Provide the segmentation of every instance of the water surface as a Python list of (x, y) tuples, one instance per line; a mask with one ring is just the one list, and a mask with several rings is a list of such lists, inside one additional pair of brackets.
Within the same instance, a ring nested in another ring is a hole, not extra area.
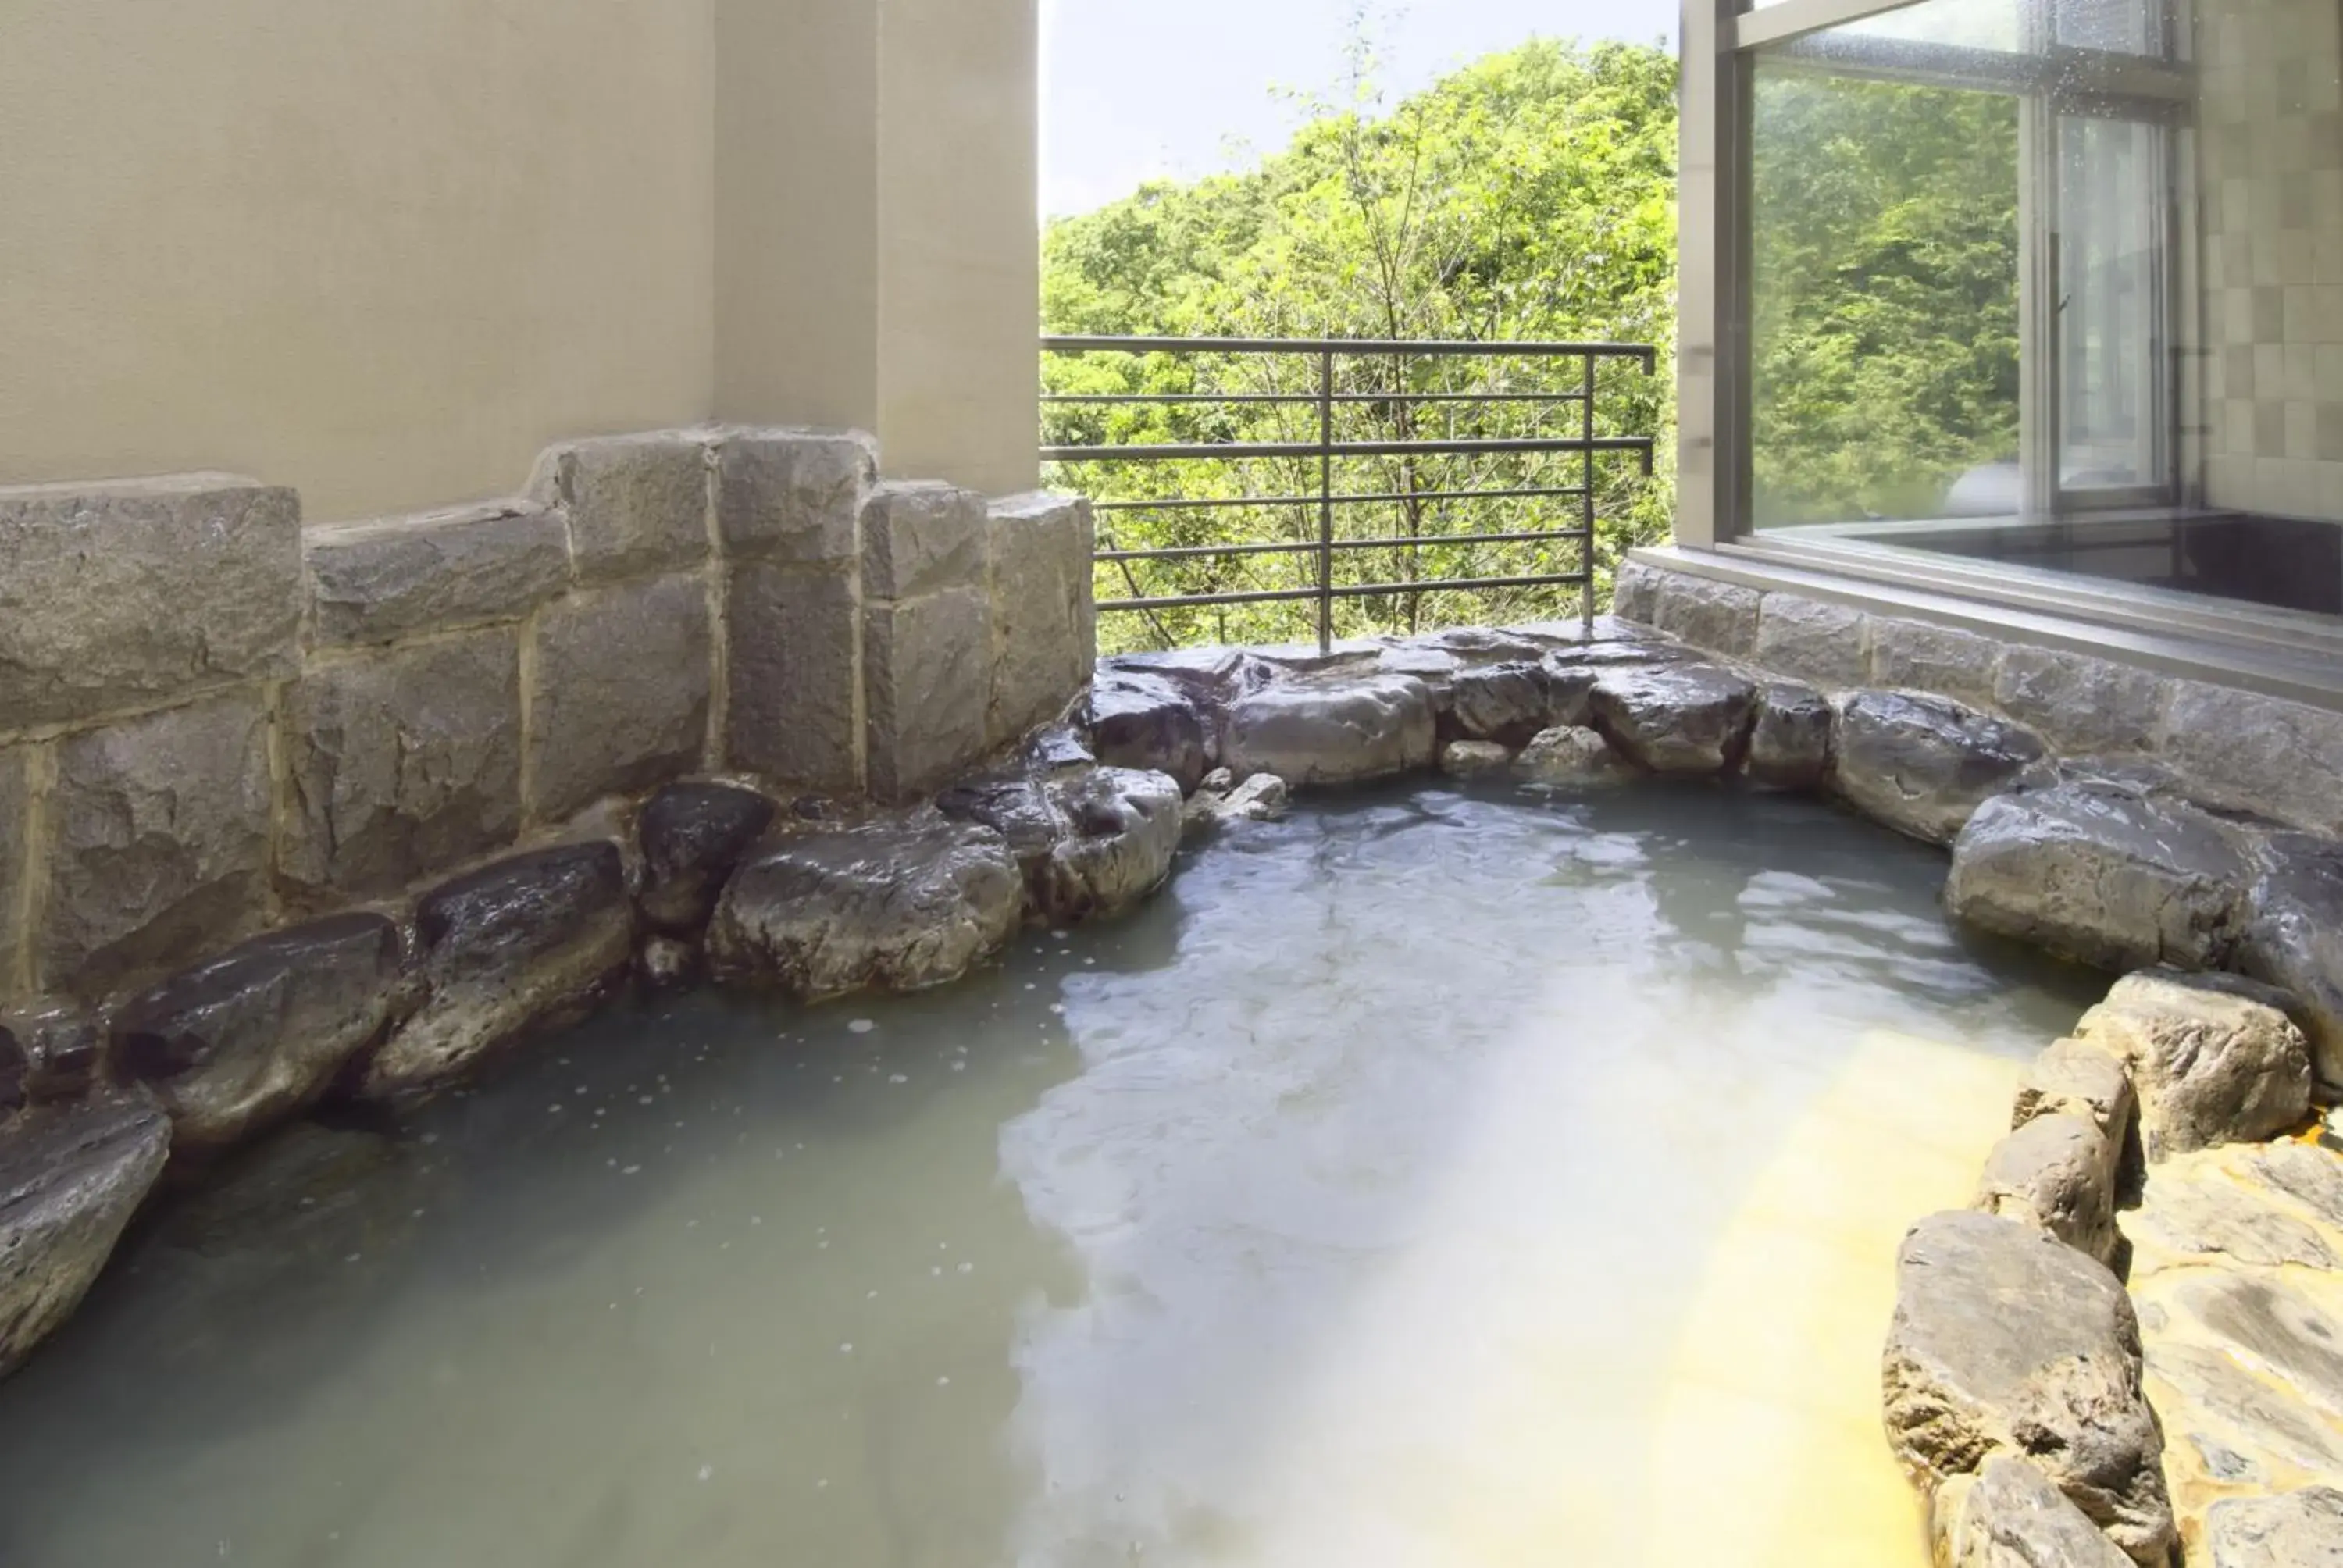
[(77, 1320), (0, 1392), (0, 1563), (62, 1568), (235, 1563), (270, 1568), (660, 1568), (1536, 1563), (1921, 1563), (1914, 1506), (1877, 1434), (1875, 1372), (1901, 1225), (1965, 1198), (2020, 1060), (2072, 1022), (2090, 979), (1956, 940), (1936, 911), (1943, 858), (1805, 801), (1707, 790), (1640, 790), (1585, 802), (1429, 789), (1347, 797), (1192, 854), (1171, 891), (1125, 922), (1024, 939), (1001, 967), (943, 992), (808, 1010), (707, 994), (618, 1011), (559, 1038), (385, 1138), (305, 1128), (142, 1228)]

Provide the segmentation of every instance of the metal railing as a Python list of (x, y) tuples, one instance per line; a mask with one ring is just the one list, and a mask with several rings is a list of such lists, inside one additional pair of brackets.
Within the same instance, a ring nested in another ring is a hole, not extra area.
[[(1096, 560), (1119, 568), (1131, 593), (1097, 602), (1101, 613), (1145, 613), (1192, 607), (1315, 601), (1319, 647), (1332, 648), (1336, 600), (1405, 595), (1412, 608), (1423, 594), (1577, 587), (1584, 620), (1594, 620), (1598, 457), (1632, 453), (1647, 478), (1653, 472), (1654, 437), (1649, 434), (1597, 434), (1596, 366), (1605, 360), (1629, 361), (1651, 377), (1656, 351), (1646, 344), (1051, 336), (1041, 340), (1045, 355), (1169, 355), (1221, 365), (1309, 363), (1315, 384), (1288, 391), (1273, 373), (1261, 377), (1267, 391), (1043, 393), (1044, 408), (1309, 409), (1316, 416), (1306, 438), (1094, 442), (1042, 447), (1043, 462), (1068, 465), (1272, 461), (1302, 465), (1298, 477), (1268, 494), (1100, 498), (1101, 534)], [(1314, 515), (1314, 537), (1126, 548), (1117, 543), (1112, 519), (1122, 514), (1212, 511), (1232, 508), (1286, 508)], [(1303, 586), (1161, 594), (1143, 592), (1131, 568), (1138, 563), (1310, 557), (1315, 579)], [(1574, 544), (1578, 547), (1573, 568), (1458, 577), (1420, 576), (1421, 554), (1470, 545)], [(1418, 390), (1411, 376), (1421, 361), (1524, 361), (1574, 371), (1559, 389), (1517, 390), (1504, 376), (1495, 387)], [(1576, 457), (1575, 483), (1421, 483), (1420, 458), (1535, 458)], [(1568, 526), (1423, 532), (1423, 508), (1494, 500), (1567, 505)], [(1572, 434), (1457, 436), (1455, 411), (1519, 407), (1541, 427), (1557, 408), (1574, 414)], [(1340, 508), (1402, 507), (1407, 531), (1365, 538), (1341, 538), (1335, 524)], [(1337, 558), (1374, 549), (1396, 551), (1405, 571), (1396, 581), (1339, 582)], [(1398, 457), (1398, 477), (1365, 490), (1337, 488), (1337, 462)], [(1388, 427), (1363, 437), (1339, 429), (1344, 412), (1358, 408)], [(1445, 429), (1431, 436), (1414, 434), (1417, 409), (1445, 409)], [(1345, 382), (1344, 362), (1365, 362)]]

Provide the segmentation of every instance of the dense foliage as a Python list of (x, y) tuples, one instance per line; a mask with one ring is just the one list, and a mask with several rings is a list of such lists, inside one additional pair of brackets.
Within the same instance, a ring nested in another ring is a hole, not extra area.
[[(1051, 224), (1044, 243), (1044, 324), (1054, 334), (1629, 341), (1656, 346), (1658, 375), (1621, 360), (1603, 363), (1596, 402), (1599, 433), (1662, 436), (1670, 429), (1674, 238), (1675, 61), (1656, 48), (1537, 43), (1480, 61), (1379, 116), (1367, 103), (1322, 113), (1256, 169), (1191, 184), (1154, 184), (1098, 212)], [(1461, 535), (1577, 527), (1577, 498), (1452, 499), (1455, 491), (1577, 486), (1583, 474), (1575, 455), (1353, 457), (1335, 464), (1337, 491), (1407, 498), (1338, 509), (1339, 537), (1419, 541), (1338, 558), (1338, 583), (1521, 576), (1578, 567), (1576, 541), (1455, 542)], [(1089, 354), (1045, 357), (1044, 388), (1052, 394), (1232, 393), (1294, 397), (1293, 402), (1047, 406), (1050, 444), (1315, 439), (1320, 366), (1313, 357), (1252, 358)], [(1576, 391), (1579, 361), (1358, 357), (1338, 362), (1338, 440), (1576, 435), (1582, 413), (1574, 402), (1389, 402), (1373, 394)], [(1318, 487), (1315, 459), (1261, 458), (1231, 464), (1071, 464), (1054, 478), (1111, 503), (1161, 498), (1305, 496)], [(1319, 509), (1312, 504), (1101, 511), (1101, 543), (1126, 548), (1260, 541), (1303, 547), (1319, 538)], [(1316, 579), (1316, 557), (1294, 551), (1102, 565), (1101, 599), (1306, 587)], [(1116, 646), (1295, 638), (1314, 629), (1314, 605), (1282, 603), (1165, 610), (1110, 618), (1101, 634)], [(1338, 634), (1575, 608), (1573, 590), (1548, 587), (1500, 592), (1494, 605), (1453, 595), (1395, 592), (1341, 601)], [(1605, 455), (1595, 465), (1600, 564), (1605, 572), (1625, 546), (1665, 533), (1667, 492), (1626, 455)]]
[[(1658, 374), (1606, 361), (1594, 399), (1598, 434), (1654, 436), (1657, 479), (1624, 454), (1594, 463), (1598, 579), (1630, 545), (1665, 536), (1674, 457), (1675, 61), (1655, 47), (1539, 42), (1482, 60), (1380, 115), (1368, 100), (1322, 111), (1284, 150), (1248, 171), (1188, 184), (1155, 183), (1099, 211), (1050, 225), (1044, 241), (1044, 322), (1051, 334), (1636, 342), (1655, 347)], [(1930, 515), (1963, 472), (2016, 457), (2018, 437), (2018, 148), (2014, 98), (1827, 75), (1772, 58), (1760, 66), (1755, 103), (1752, 341), (1755, 501), (1760, 524)], [(1317, 459), (1269, 457), (1230, 463), (1067, 463), (1051, 478), (1100, 498), (1102, 548), (1196, 550), (1173, 559), (1102, 561), (1100, 599), (1308, 589), (1318, 575)], [(1338, 538), (1400, 541), (1336, 558), (1338, 585), (1513, 577), (1578, 568), (1577, 541), (1485, 538), (1579, 526), (1578, 496), (1459, 498), (1456, 493), (1579, 486), (1576, 455), (1414, 456), (1340, 459), (1332, 477), (1337, 493), (1398, 497), (1335, 512)], [(1257, 401), (1045, 405), (1050, 444), (1313, 441), (1321, 431), (1316, 357), (1045, 355), (1044, 391), (1061, 396), (1247, 394)], [(1578, 435), (1581, 406), (1521, 396), (1578, 389), (1579, 361), (1354, 357), (1337, 362), (1337, 440)], [(1106, 618), (1101, 635), (1111, 648), (1302, 638), (1315, 632), (1316, 606), (1306, 599), (1235, 607), (1173, 606)], [(1574, 611), (1575, 590), (1549, 586), (1467, 595), (1393, 590), (1338, 601), (1337, 635)], [(1170, 498), (1295, 499), (1202, 509), (1148, 506)], [(1391, 401), (1398, 393), (1507, 393), (1509, 401)], [(1240, 543), (1277, 548), (1232, 557), (1202, 548)]]

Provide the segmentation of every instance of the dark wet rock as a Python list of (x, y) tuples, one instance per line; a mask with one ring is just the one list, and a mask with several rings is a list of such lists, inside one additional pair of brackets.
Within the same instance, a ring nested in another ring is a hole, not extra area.
[(1514, 760), (1514, 772), (1532, 783), (1566, 789), (1614, 787), (1638, 777), (1635, 769), (1616, 752), (1600, 733), (1586, 727), (1559, 726), (1537, 735)]
[(1549, 686), (1543, 665), (1534, 662), (1513, 662), (1462, 671), (1448, 683), (1448, 703), (1442, 734), (1454, 739), (1494, 743), (1513, 749), (1523, 745), (1551, 724)]
[(2308, 1041), (2270, 994), (2244, 980), (2158, 970), (2127, 976), (2076, 1025), (2076, 1039), (2104, 1050), (2124, 1063), (2140, 1103), (2140, 1139), (2148, 1161), (2221, 1143), (2260, 1141), (2293, 1126), (2307, 1114), (2311, 1080)]
[(1161, 886), (1169, 876), (1182, 832), (1182, 797), (1178, 784), (1165, 773), (1102, 768), (1051, 779), (1041, 787), (1045, 799), (1064, 827), (1029, 883), (1038, 912), (1054, 923), (1108, 916), (1128, 909)]
[(356, 1056), (379, 1038), (401, 1000), (403, 955), (397, 928), (380, 915), (358, 913), (335, 917), (254, 939), (131, 1000), (116, 1017), (112, 1032), (112, 1062), (116, 1076), (146, 1083), (172, 1118), (174, 1159), (203, 1160), (295, 1113), (321, 1095)]
[(2139, 1328), (2124, 1288), (2104, 1266), (2032, 1226), (1981, 1213), (1954, 1212), (1929, 1216), (1906, 1234), (1898, 1258), (1898, 1299), (1883, 1362), (1885, 1424), (1898, 1459), (1932, 1485), (1976, 1470), (1996, 1453), (2030, 1458), (2060, 1491), (2143, 1567), (2166, 1563), (2177, 1538), (2161, 1466), (2162, 1434), (2142, 1392)]
[(70, 1315), (103, 1267), (127, 1223), (160, 1174), (169, 1150), (169, 1121), (150, 1095), (135, 1091), (107, 1091), (85, 1101), (37, 1108), (15, 1116), (0, 1127), (0, 1376), (18, 1366), (37, 1343)]
[(1548, 691), (1550, 723), (1556, 726), (1582, 726), (1590, 722), (1594, 686), (1607, 674), (1654, 668), (1696, 661), (1697, 656), (1683, 647), (1655, 638), (1581, 644), (1550, 650), (1540, 659)]
[(940, 792), (934, 802), (939, 810), (950, 819), (979, 824), (1001, 835), (1030, 886), (1067, 828), (1044, 789), (1041, 779), (1021, 772), (1005, 771), (966, 779)]
[(0, 1120), (23, 1106), (28, 1099), (25, 1084), (28, 1070), (26, 1055), (11, 1029), (4, 1022), (0, 1022)]
[(417, 910), (420, 972), (429, 994), (421, 1008), (397, 1030), (367, 1065), (361, 1091), (371, 1099), (404, 1098), (437, 1087), (466, 1070), (482, 1057), (526, 1032), (571, 1018), (626, 976), (633, 958), (633, 912), (625, 884), (622, 853), (616, 842), (598, 841), (555, 848), (510, 858), (442, 885), (422, 898)]
[(0, 1051), (15, 1062), (18, 1088), (25, 1102), (44, 1103), (81, 1098), (90, 1088), (100, 1065), (104, 1042), (103, 1030), (92, 1017), (69, 1005), (38, 1001), (0, 1018), (0, 1035), (7, 1038)]
[(2274, 1497), (2225, 1499), (2213, 1504), (2207, 1514), (2207, 1539), (2211, 1568), (2343, 1568), (2343, 1490), (2320, 1485)]
[(1945, 896), (1947, 910), (1956, 919), (2103, 969), (2127, 969), (2162, 962), (2191, 968), (2217, 967), (2235, 945), (2247, 864), (2216, 819), (2179, 801), (2147, 798), (2107, 784), (2069, 784), (1988, 799), (1977, 808), (1956, 840)]
[(1435, 721), (1430, 690), (1423, 681), (1407, 676), (1337, 674), (1288, 680), (1237, 699), (1228, 709), (1222, 741), (1223, 760), (1238, 774), (1272, 773), (1294, 787), (1338, 784), (1377, 779), (1430, 768), (1434, 761)]
[(779, 809), (775, 802), (754, 790), (719, 783), (681, 783), (664, 788), (643, 807), (638, 829), (644, 867), (644, 883), (639, 902), (650, 923), (662, 931), (690, 936), (703, 930), (735, 865), (771, 824)]
[(1719, 667), (1688, 663), (1670, 668), (1608, 672), (1596, 681), (1589, 699), (1594, 724), (1628, 759), (1651, 771), (1665, 774), (1714, 775), (1737, 764), (1745, 753), (1756, 707), (1756, 690), (1748, 680)]
[(1024, 760), (1034, 769), (1044, 773), (1094, 765), (1098, 760), (1087, 740), (1070, 725), (1059, 724), (1043, 728), (1029, 738), (1022, 750)]
[[(1286, 666), (1272, 658), (1242, 648), (1206, 648), (1113, 655), (1100, 661), (1101, 674), (1132, 675), (1167, 682), (1203, 707), (1222, 707), (1235, 698), (1271, 683)], [(1373, 654), (1363, 649), (1342, 656), (1343, 663), (1370, 662)]]
[(1931, 1513), (1936, 1563), (1946, 1568), (2131, 1568), (2131, 1561), (2033, 1464), (2020, 1458), (1998, 1454), (1986, 1460), (1974, 1477), (1956, 1477), (1937, 1493)]
[(2029, 732), (1945, 699), (1900, 692), (1861, 691), (1840, 701), (1835, 785), (1836, 792), (1866, 815), (1907, 835), (1937, 843), (1951, 843), (1979, 803), (2007, 789), (2027, 768), (2046, 755), (2040, 742)]
[(2035, 1225), (2103, 1263), (2114, 1264), (2119, 1241), (2115, 1215), (2117, 1146), (2088, 1117), (2061, 1112), (2029, 1119), (2002, 1139), (1987, 1157), (1973, 1206), (1980, 1211)]
[(1820, 690), (1796, 681), (1768, 681), (1758, 689), (1756, 714), (1750, 732), (1747, 764), (1750, 775), (1759, 782), (1785, 789), (1810, 789), (1819, 786), (1830, 772), (1836, 713)]
[(1490, 776), (1508, 771), (1515, 755), (1508, 746), (1492, 741), (1457, 740), (1449, 742), (1442, 749), (1439, 760), (1440, 770), (1448, 777), (1462, 779)]
[(810, 828), (768, 841), (742, 863), (725, 890), (709, 931), (709, 960), (718, 977), (770, 983), (805, 1000), (820, 1000), (867, 988), (909, 990), (952, 980), (1003, 947), (1020, 924), (1024, 893), (1018, 866), (1002, 837), (988, 828), (924, 809), (851, 826)]
[(1214, 737), (1202, 709), (1182, 685), (1160, 674), (1102, 668), (1091, 689), (1087, 707), (1091, 743), (1100, 761), (1110, 765), (1162, 771), (1177, 779), (1183, 789), (1192, 789), (1212, 763)]
[(2343, 844), (2303, 835), (2272, 835), (2259, 851), (2260, 869), (2249, 890), (2238, 961), (2245, 972), (2281, 987), (2299, 1001), (2321, 1080), (2343, 1091)]
[[(1466, 626), (1441, 629), (1405, 639), (1407, 645), (1453, 655), (1468, 668), (1536, 660), (1557, 638), (1534, 626), (1496, 628)], [(1581, 640), (1577, 623), (1571, 623), (1564, 641)]]
[(2061, 1039), (2044, 1050), (2022, 1074), (2013, 1110), (2013, 1128), (2046, 1115), (2069, 1114), (2084, 1116), (2108, 1138), (2120, 1141), (2130, 1126), (2137, 1104), (2130, 1080), (2123, 1063), (2109, 1052), (2072, 1039)]

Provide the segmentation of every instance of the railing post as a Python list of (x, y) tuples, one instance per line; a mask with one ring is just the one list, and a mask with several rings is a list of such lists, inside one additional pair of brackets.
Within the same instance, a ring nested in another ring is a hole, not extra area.
[(1320, 519), (1318, 637), (1322, 658), (1331, 653), (1332, 624), (1333, 512), (1332, 474), (1334, 397), (1334, 354), (1330, 348), (1321, 353), (1319, 371), (1321, 495)]
[(1595, 358), (1592, 353), (1582, 355), (1582, 439), (1586, 443), (1582, 451), (1582, 510), (1584, 535), (1582, 546), (1582, 627), (1591, 639), (1594, 623), (1594, 591), (1595, 586), (1596, 555), (1595, 454), (1592, 444), (1594, 435)]

